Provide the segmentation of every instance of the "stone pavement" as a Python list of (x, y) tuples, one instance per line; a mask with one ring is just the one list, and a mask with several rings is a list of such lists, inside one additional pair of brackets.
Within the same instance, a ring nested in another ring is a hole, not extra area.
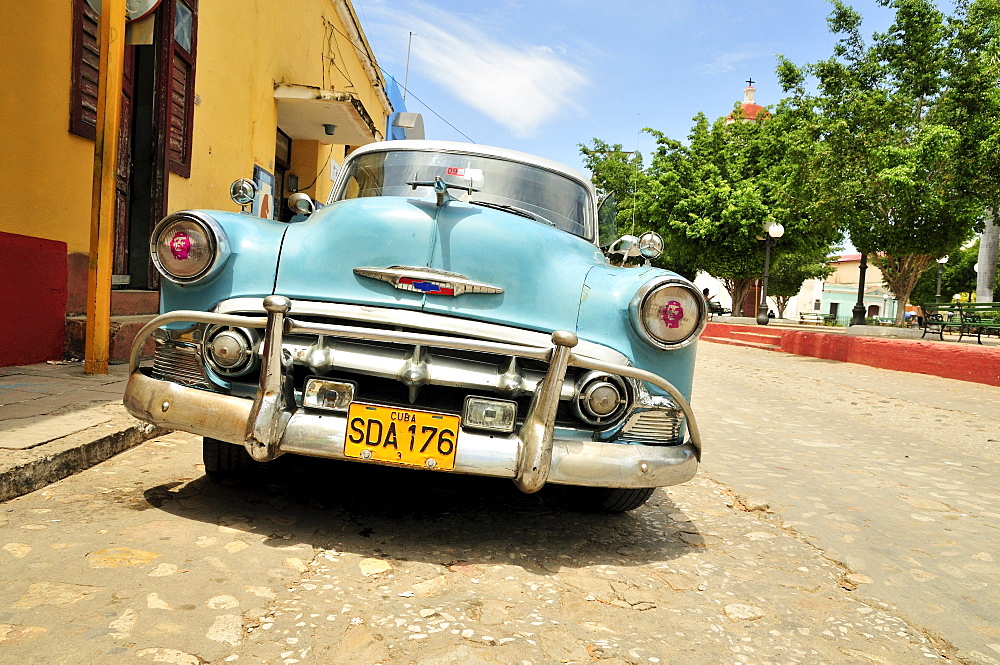
[(742, 511), (732, 493), (701, 473), (690, 483), (656, 491), (648, 504), (626, 515), (592, 515), (559, 508), (545, 492), (524, 496), (510, 481), (289, 457), (279, 460), (261, 477), (217, 484), (204, 476), (198, 436), (176, 432), (152, 440), (88, 470), (2, 505), (0, 524), (0, 662), (22, 665), (137, 665), (166, 662), (175, 665), (547, 665), (551, 664), (650, 665), (673, 663), (745, 665), (917, 665), (960, 662), (887, 605), (857, 599), (849, 573), (803, 539), (784, 531), (764, 513)]
[(0, 502), (27, 493), (98, 463), (151, 437), (165, 432), (136, 420), (126, 412), (121, 402), (127, 376), (127, 365), (112, 365), (108, 375), (86, 375), (81, 361), (53, 361), (48, 363), (0, 368)]
[(995, 473), (1000, 454), (1000, 388), (974, 383), (722, 345), (707, 345), (699, 350), (693, 403), (706, 439), (702, 471), (756, 505), (763, 505), (782, 530), (799, 534), (827, 556), (859, 576), (858, 598), (878, 599), (898, 608), (909, 623), (952, 644), (961, 663), (1000, 665), (1000, 553), (998, 549), (1000, 486)]
[[(996, 632), (996, 623), (988, 620), (990, 609), (1000, 604), (993, 585), (997, 575), (995, 541), (970, 529), (971, 519), (996, 517), (989, 507), (999, 499), (994, 482), (992, 489), (972, 489), (972, 482), (982, 485), (986, 467), (973, 467), (957, 453), (998, 461), (994, 436), (982, 436), (1000, 420), (996, 399), (981, 399), (963, 389), (974, 385), (952, 381), (946, 390), (935, 390), (933, 377), (885, 372), (857, 365), (704, 344), (696, 377), (695, 396), (704, 431), (713, 420), (713, 436), (731, 437), (736, 444), (707, 457), (703, 475), (693, 483), (666, 491), (653, 505), (659, 510), (644, 512), (635, 525), (644, 533), (672, 533), (671, 538), (695, 549), (720, 545), (740, 561), (713, 562), (685, 561), (685, 566), (671, 564), (677, 557), (672, 543), (663, 556), (654, 557), (658, 575), (677, 581), (679, 590), (693, 594), (649, 599), (641, 593), (648, 581), (629, 572), (635, 565), (635, 552), (627, 551), (621, 561), (604, 560), (604, 548), (614, 549), (619, 543), (602, 543), (584, 549), (566, 579), (562, 579), (562, 561), (543, 544), (551, 529), (549, 513), (540, 513), (527, 540), (538, 539), (539, 546), (533, 556), (553, 556), (553, 571), (542, 570), (528, 582), (537, 586), (538, 602), (534, 617), (524, 613), (524, 634), (539, 629), (531, 621), (549, 625), (553, 619), (545, 614), (547, 576), (554, 572), (559, 576), (560, 594), (567, 588), (581, 589), (574, 611), (555, 618), (548, 630), (561, 630), (560, 626), (603, 633), (603, 624), (585, 610), (596, 601), (603, 607), (618, 608), (617, 599), (631, 606), (619, 608), (624, 612), (648, 612), (641, 603), (650, 602), (667, 612), (678, 611), (697, 612), (701, 604), (693, 595), (705, 592), (698, 586), (687, 588), (688, 576), (702, 577), (721, 570), (726, 581), (739, 579), (741, 588), (719, 587), (716, 601), (722, 609), (718, 625), (725, 628), (725, 640), (731, 640), (727, 621), (748, 622), (740, 613), (757, 611), (754, 607), (781, 607), (792, 599), (774, 595), (779, 589), (790, 588), (815, 594), (816, 580), (799, 579), (819, 573), (819, 579), (842, 578), (846, 586), (860, 585), (854, 597), (867, 599), (858, 608), (859, 618), (845, 613), (849, 599), (827, 596), (821, 600), (832, 608), (826, 620), (831, 626), (807, 625), (814, 617), (801, 616), (800, 626), (781, 622), (776, 615), (770, 632), (783, 648), (793, 648), (795, 636), (843, 633), (850, 638), (845, 645), (828, 645), (845, 657), (861, 636), (869, 639), (883, 629), (901, 636), (901, 642), (876, 646), (886, 651), (852, 655), (855, 662), (916, 662), (935, 657), (939, 652), (925, 638), (939, 630), (948, 635), (961, 621), (984, 636), (977, 645), (968, 645), (947, 636), (959, 649), (964, 662), (991, 664), (998, 660), (989, 654), (1000, 651), (1000, 636)], [(126, 366), (113, 366), (108, 376), (85, 376), (81, 363), (53, 364), (0, 368), (0, 501), (23, 494), (100, 462), (158, 433), (128, 417), (119, 403), (125, 380)], [(295, 599), (301, 599), (300, 593), (315, 592), (317, 597), (330, 582), (325, 576), (343, 576), (344, 570), (332, 570), (320, 556), (341, 558), (338, 552), (352, 552), (345, 559), (352, 583), (343, 590), (364, 595), (369, 581), (396, 574), (395, 582), (386, 582), (384, 604), (357, 618), (341, 605), (329, 615), (351, 620), (346, 624), (336, 622), (341, 647), (358, 640), (366, 644), (370, 635), (393, 634), (388, 643), (427, 639), (409, 637), (408, 632), (432, 637), (447, 617), (423, 612), (441, 613), (436, 603), (406, 606), (416, 585), (445, 576), (451, 581), (464, 582), (468, 572), (437, 564), (433, 570), (418, 566), (385, 574), (365, 575), (366, 560), (393, 556), (393, 540), (378, 543), (378, 548), (364, 546), (369, 537), (362, 533), (358, 538), (351, 537), (351, 547), (338, 538), (308, 542), (314, 560), (308, 571), (313, 577), (295, 589)], [(479, 623), (485, 627), (475, 629), (474, 641), (480, 644), (520, 638), (524, 635), (501, 633), (481, 618), (486, 610), (504, 612), (505, 608), (460, 597), (468, 589), (456, 587), (445, 612), (456, 617), (454, 624), (440, 631), (471, 630)], [(475, 589), (486, 589), (490, 583), (497, 587), (487, 599), (499, 603), (507, 597), (508, 570), (496, 569), (486, 551), (515, 552), (515, 539), (478, 551), (471, 557), (460, 548), (453, 553), (455, 561), (471, 560), (477, 564)], [(839, 421), (826, 402), (834, 405), (847, 398), (846, 386), (889, 380), (893, 392), (851, 411), (853, 422)], [(298, 639), (305, 645), (309, 632), (301, 632), (302, 614), (293, 602), (269, 618), (260, 617), (260, 633), (280, 630), (287, 645)], [(702, 511), (697, 515), (698, 529), (691, 530), (684, 514), (707, 506), (709, 495), (717, 495), (717, 501), (726, 501), (725, 488), (716, 485), (710, 478), (726, 483), (740, 495), (732, 498), (757, 524), (740, 520), (736, 524), (724, 507), (716, 507), (718, 514)], [(643, 647), (634, 639), (617, 642), (609, 632), (604, 649), (610, 660), (631, 658), (631, 649), (645, 648), (643, 661), (670, 655), (651, 643)], [(758, 580), (761, 553), (770, 542), (780, 546), (780, 552), (788, 561), (814, 559), (798, 568), (780, 565), (777, 571)], [(273, 654), (274, 642), (253, 637), (248, 644), (249, 662), (274, 662), (273, 657), (282, 658), (291, 647)], [(915, 596), (921, 601), (907, 619), (915, 619), (927, 632), (911, 633), (896, 616), (893, 606)], [(843, 427), (855, 432), (871, 430), (885, 433), (880, 445), (863, 448), (839, 433)], [(784, 413), (782, 424), (794, 436), (781, 438), (791, 448), (771, 449), (763, 433)], [(711, 385), (736, 386), (746, 391), (745, 397), (717, 404), (704, 388)], [(962, 590), (969, 614), (956, 613), (936, 599), (949, 595), (940, 591), (954, 588)], [(901, 442), (921, 457), (919, 463), (888, 456), (886, 450), (892, 442)], [(771, 494), (772, 487), (788, 488), (786, 504), (769, 506), (754, 499), (756, 494)], [(156, 457), (161, 447), (171, 456), (169, 442), (129, 452), (120, 458), (122, 470), (131, 456)], [(487, 510), (469, 510), (465, 526), (481, 533), (496, 533), (497, 525), (475, 524)], [(790, 362), (810, 369), (806, 376), (790, 379), (773, 364)], [(8, 551), (30, 556), (26, 548), (33, 521), (18, 527), (26, 532)], [(922, 411), (916, 418), (901, 419), (899, 402), (919, 403)], [(197, 446), (185, 440), (184, 448), (190, 451), (191, 478), (199, 477)], [(232, 526), (229, 515), (210, 518), (213, 527), (230, 534)], [(873, 493), (883, 488), (897, 500), (885, 511)], [(707, 638), (703, 648), (721, 658), (726, 644)], [(953, 413), (979, 413), (982, 420), (968, 424), (954, 420)], [(651, 547), (640, 534), (624, 539), (625, 545)], [(463, 656), (451, 652), (439, 662), (456, 662), (463, 657), (480, 656), (478, 649)], [(836, 501), (815, 499), (821, 487), (832, 488)], [(81, 477), (79, 485), (64, 498), (70, 507), (85, 485)], [(661, 513), (667, 513), (671, 522), (641, 526)], [(184, 499), (197, 509), (202, 495), (199, 491)], [(951, 458), (934, 461), (934, 450), (954, 452)], [(941, 531), (940, 537), (923, 538), (929, 524)], [(624, 575), (628, 583), (619, 590), (613, 583), (616, 575)], [(856, 557), (857, 546), (865, 546), (871, 554), (862, 559)], [(466, 618), (453, 607), (478, 608)], [(427, 548), (440, 540), (433, 533), (425, 534)], [(787, 588), (777, 578), (791, 574), (794, 578)], [(789, 608), (786, 617), (814, 607)], [(387, 532), (402, 527), (392, 516)], [(746, 646), (761, 649), (775, 646), (748, 642)], [(825, 662), (836, 662), (834, 651), (825, 653)], [(449, 518), (443, 515), (434, 528), (443, 528)], [(50, 548), (40, 542), (34, 551), (41, 552)], [(150, 607), (160, 607), (146, 596), (143, 601)], [(835, 462), (848, 471), (836, 474)], [(65, 587), (53, 587), (52, 593), (65, 592)], [(34, 595), (17, 602), (34, 603)], [(142, 550), (153, 550), (153, 538)], [(239, 604), (252, 609), (249, 598)], [(690, 600), (690, 605), (678, 606), (681, 599)], [(750, 631), (738, 640), (752, 640)], [(553, 645), (564, 643), (561, 637), (552, 640)], [(250, 497), (249, 505), (259, 503), (258, 498)], [(120, 499), (113, 491), (108, 501)], [(121, 544), (108, 541), (106, 548)], [(742, 556), (747, 558), (745, 567), (741, 567)], [(764, 620), (753, 618), (756, 627)], [(507, 523), (499, 531), (514, 527)], [(927, 542), (910, 543), (916, 538)], [(804, 545), (815, 545), (815, 552)], [(395, 553), (402, 561), (404, 553)]]

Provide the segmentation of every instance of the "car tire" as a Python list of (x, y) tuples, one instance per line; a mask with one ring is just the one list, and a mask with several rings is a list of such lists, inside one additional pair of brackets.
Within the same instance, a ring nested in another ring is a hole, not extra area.
[(261, 464), (255, 461), (249, 454), (244, 447), (215, 439), (203, 437), (203, 459), (206, 475), (213, 480), (219, 480), (239, 478), (245, 477), (260, 468)]
[(586, 487), (565, 487), (561, 493), (563, 502), (570, 508), (584, 512), (620, 513), (633, 510), (645, 504), (656, 488), (608, 488)]

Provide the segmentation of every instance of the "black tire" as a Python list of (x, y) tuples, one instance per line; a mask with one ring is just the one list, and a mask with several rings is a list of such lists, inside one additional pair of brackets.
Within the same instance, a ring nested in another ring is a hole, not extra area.
[(569, 508), (585, 512), (620, 513), (633, 510), (645, 504), (656, 488), (615, 488), (575, 487), (561, 488), (560, 499)]
[(244, 447), (215, 439), (203, 437), (203, 459), (206, 475), (213, 480), (235, 479), (246, 477), (263, 466), (251, 457)]

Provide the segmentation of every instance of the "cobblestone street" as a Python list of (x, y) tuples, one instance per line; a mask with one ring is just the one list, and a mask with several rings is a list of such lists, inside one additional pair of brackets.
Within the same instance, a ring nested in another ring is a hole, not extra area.
[[(706, 464), (694, 482), (658, 491), (646, 506), (622, 516), (586, 515), (562, 508), (558, 491), (526, 497), (505, 481), (285, 458), (257, 481), (219, 485), (203, 477), (197, 437), (176, 433), (155, 439), (81, 473), (0, 506), (0, 661), (24, 663), (378, 663), (389, 664), (504, 663), (856, 663), (997, 662), (997, 596), (995, 483), (976, 466), (996, 457), (985, 427), (996, 421), (996, 388), (703, 343), (693, 400), (705, 436)], [(950, 457), (932, 439), (944, 430)]]

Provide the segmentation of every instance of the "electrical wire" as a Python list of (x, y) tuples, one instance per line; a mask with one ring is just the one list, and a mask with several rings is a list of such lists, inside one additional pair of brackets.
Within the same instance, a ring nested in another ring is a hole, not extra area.
[(331, 160), (332, 156), (333, 149), (333, 145), (329, 145), (330, 149), (328, 155), (324, 164), (313, 179), (308, 185), (298, 187), (298, 191), (306, 190), (310, 188), (317, 182), (320, 175), (324, 173), (327, 169)]
[(415, 99), (429, 111), (451, 128), (467, 139), (470, 143), (478, 143), (455, 126), (413, 93), (400, 84), (397, 80), (377, 63), (370, 58), (367, 52), (360, 47), (334, 25), (330, 24), (333, 30), (345, 38), (355, 49), (361, 55), (372, 65), (378, 69), (385, 76), (391, 79), (403, 90)]

